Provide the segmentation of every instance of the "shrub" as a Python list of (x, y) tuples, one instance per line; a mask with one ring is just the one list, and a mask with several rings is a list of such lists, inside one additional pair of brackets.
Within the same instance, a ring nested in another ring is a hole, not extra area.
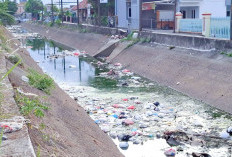
[(18, 93), (16, 95), (16, 100), (20, 108), (20, 111), (23, 115), (28, 116), (32, 113), (37, 117), (42, 118), (40, 117), (44, 117), (44, 111), (49, 109), (47, 105), (47, 104), (40, 102), (41, 101), (37, 98), (29, 98)]
[(62, 21), (59, 19), (58, 19), (54, 22), (59, 26), (61, 26)]
[[(15, 55), (12, 55), (8, 57), (9, 61), (14, 64), (16, 64), (20, 59), (20, 57)], [(24, 64), (22, 62), (18, 65), (22, 66)]]
[(51, 89), (54, 88), (54, 83), (53, 79), (49, 77), (49, 76), (45, 74), (41, 74), (34, 70), (30, 69), (29, 71), (29, 75), (27, 76), (29, 79), (29, 84), (34, 87), (45, 92), (45, 93), (50, 94)]

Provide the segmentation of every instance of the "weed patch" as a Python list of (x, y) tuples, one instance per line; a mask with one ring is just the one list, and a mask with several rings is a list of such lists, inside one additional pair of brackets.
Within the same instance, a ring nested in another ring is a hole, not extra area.
[(226, 55), (229, 57), (232, 57), (232, 53), (230, 53)]
[[(18, 61), (19, 63), (20, 57), (15, 55), (12, 55), (8, 57), (8, 59), (11, 63), (16, 64)], [(23, 66), (23, 63), (22, 62), (18, 65)]]
[(49, 76), (45, 74), (41, 74), (34, 70), (30, 69), (29, 71), (29, 75), (27, 76), (29, 79), (29, 84), (34, 87), (45, 92), (46, 94), (50, 94), (51, 89), (54, 88), (54, 83), (53, 79), (49, 77)]
[(40, 118), (44, 117), (44, 111), (49, 109), (48, 104), (46, 103), (41, 102), (38, 98), (29, 98), (25, 96), (24, 96), (21, 94), (17, 93), (15, 98), (17, 103), (18, 104), (20, 108), (20, 112), (25, 116), (29, 116), (33, 113), (35, 116)]
[(136, 39), (131, 42), (133, 43), (128, 44), (126, 48), (130, 48), (131, 47), (140, 41), (139, 39)]

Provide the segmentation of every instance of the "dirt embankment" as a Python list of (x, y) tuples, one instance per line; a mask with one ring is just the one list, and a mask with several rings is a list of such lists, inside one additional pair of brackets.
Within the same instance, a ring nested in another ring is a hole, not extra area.
[[(208, 51), (201, 52), (184, 49), (170, 48), (153, 44), (137, 44), (130, 48), (125, 50), (113, 59), (112, 62), (120, 62), (126, 67), (139, 74), (152, 80), (175, 89), (188, 95), (191, 97), (201, 100), (211, 105), (228, 112), (232, 113), (232, 96), (231, 98), (232, 92), (232, 59), (224, 55), (218, 54)], [(82, 50), (86, 50), (91, 56), (96, 51), (102, 47), (107, 38), (103, 35), (87, 33), (86, 34), (52, 28), (47, 28), (37, 25), (24, 24), (23, 26), (26, 28), (67, 45)]]
[[(45, 113), (45, 117), (41, 118), (38, 118), (32, 115), (30, 118), (31, 122), (29, 129), (29, 134), (36, 153), (42, 156), (46, 157), (50, 156), (69, 157), (75, 157), (79, 156), (82, 157), (111, 156), (118, 157), (123, 155), (119, 151), (116, 146), (113, 142), (94, 122), (87, 114), (82, 107), (81, 107), (61, 89), (56, 85), (52, 91), (50, 95), (48, 95), (41, 91), (32, 87), (21, 79), (22, 75), (27, 75), (28, 68), (32, 68), (42, 73), (42, 71), (35, 61), (31, 58), (28, 52), (24, 50), (21, 50), (17, 53), (23, 60), (24, 67), (18, 67), (8, 76), (14, 88), (20, 87), (25, 93), (31, 93), (39, 95), (39, 97), (45, 96), (45, 100), (50, 104), (49, 107), (50, 109)], [(9, 68), (13, 65), (8, 61), (7, 64)]]

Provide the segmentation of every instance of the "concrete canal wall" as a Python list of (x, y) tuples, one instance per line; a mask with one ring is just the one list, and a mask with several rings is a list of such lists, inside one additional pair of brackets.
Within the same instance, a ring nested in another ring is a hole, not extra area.
[[(222, 110), (232, 113), (232, 108), (231, 104), (232, 100), (232, 59), (224, 55), (222, 55), (216, 52), (206, 51), (196, 51), (178, 48), (170, 49), (167, 47), (155, 44), (147, 43), (145, 44), (137, 44), (129, 48), (124, 50), (113, 58), (111, 58), (111, 62), (120, 62), (127, 68), (139, 74), (163, 85), (168, 86), (192, 97), (203, 101)], [(43, 26), (30, 24), (23, 24), (23, 27), (43, 35), (71, 47), (87, 51), (90, 55), (94, 55), (94, 53), (103, 47), (104, 43), (108, 43), (108, 37), (99, 34), (87, 33), (81, 33), (58, 29), (56, 28), (47, 28)], [(192, 48), (197, 47), (200, 49), (206, 50), (214, 48), (221, 49), (230, 48), (231, 42), (219, 40), (214, 42), (208, 39), (201, 39), (206, 41), (202, 43), (195, 38), (194, 40), (195, 44)], [(184, 45), (188, 41), (184, 38), (165, 35), (161, 37), (163, 35), (153, 35), (144, 33), (143, 36), (153, 36), (156, 43), (160, 37), (160, 42), (164, 41), (164, 44), (173, 45), (179, 43), (180, 46), (189, 47)], [(212, 47), (214, 43), (216, 47)]]
[[(45, 111), (45, 115), (42, 119), (34, 116), (30, 116), (30, 124), (27, 131), (27, 127), (23, 127), (22, 131), (15, 132), (18, 134), (11, 133), (12, 135), (7, 134), (8, 140), (2, 142), (1, 152), (3, 156), (25, 156), (30, 157), (35, 155), (34, 151), (41, 156), (76, 156), (87, 157), (104, 156), (121, 157), (123, 156), (117, 148), (113, 141), (101, 130), (89, 116), (84, 109), (80, 106), (56, 84), (49, 95), (46, 94), (40, 90), (34, 88), (22, 80), (22, 76), (27, 75), (28, 69), (32, 68), (42, 74), (42, 70), (39, 66), (30, 56), (28, 50), (23, 49), (14, 53), (22, 58), (23, 66), (21, 67), (17, 67), (10, 73), (9, 78), (10, 82), (7, 79), (3, 87), (7, 97), (5, 98), (3, 107), (5, 111), (3, 113), (13, 112), (17, 115), (20, 115), (18, 111), (18, 107), (15, 103), (13, 97), (13, 90), (10, 83), (25, 93), (31, 93), (37, 95), (42, 98), (49, 104), (49, 109)], [(8, 71), (13, 65), (0, 54), (0, 64), (1, 72), (5, 73), (7, 71), (4, 67), (6, 66), (5, 60), (7, 62)], [(86, 40), (92, 41), (90, 36), (79, 40), (75, 40), (73, 43), (79, 41), (78, 46), (83, 43), (82, 47), (86, 47)], [(64, 37), (58, 36), (56, 32), (53, 32), (55, 36), (54, 40), (56, 39), (64, 44), (66, 44), (60, 40)], [(40, 31), (49, 35), (49, 38), (51, 33), (42, 28), (36, 27)], [(20, 44), (18, 40), (12, 40), (12, 43), (18, 43), (11, 49), (16, 49)], [(99, 39), (105, 39), (107, 38), (101, 35)], [(94, 50), (94, 46), (87, 50)], [(31, 143), (27, 133), (29, 132)], [(34, 150), (33, 150), (30, 144), (32, 143)], [(73, 32), (70, 32), (70, 37)], [(13, 35), (8, 38), (13, 38)], [(101, 45), (101, 42), (97, 43)]]

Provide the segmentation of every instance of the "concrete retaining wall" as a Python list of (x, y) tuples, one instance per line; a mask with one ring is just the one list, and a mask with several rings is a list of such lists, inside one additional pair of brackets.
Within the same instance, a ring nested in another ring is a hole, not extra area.
[[(143, 31), (140, 33), (140, 37), (147, 37), (151, 38), (151, 41), (154, 42), (166, 45), (184, 47), (182, 48), (187, 48), (199, 50), (210, 50), (223, 51), (227, 51), (229, 52), (232, 47), (232, 41), (224, 39), (208, 38), (203, 37), (189, 34), (180, 34), (156, 32), (147, 31)], [(125, 35), (128, 34), (124, 31), (119, 31), (121, 30), (116, 28), (102, 27), (90, 25), (81, 25), (82, 29), (84, 29), (88, 32), (93, 32), (99, 34), (109, 35), (113, 35), (118, 34)], [(64, 23), (61, 25), (69, 27), (71, 29), (77, 29), (78, 26), (75, 24)]]
[[(215, 107), (226, 111), (232, 113), (232, 109), (231, 105), (232, 99), (231, 97), (232, 93), (232, 84), (231, 80), (232, 70), (232, 62), (230, 58), (226, 57), (223, 59), (216, 59), (202, 55), (204, 52), (197, 52), (194, 56), (188, 50), (178, 49), (169, 50), (167, 47), (154, 45), (152, 48), (150, 45), (137, 44), (128, 49), (118, 53), (117, 57), (111, 58), (113, 62), (119, 62), (129, 69), (140, 75), (157, 82), (163, 85), (171, 87), (194, 98), (201, 100)], [(205, 49), (210, 49), (214, 46), (219, 49), (224, 46), (229, 49), (232, 44), (230, 41), (204, 39), (203, 37), (201, 42), (198, 38), (188, 37), (182, 37), (175, 35), (172, 36), (163, 34), (158, 34), (154, 33), (152, 36), (153, 41), (159, 42), (163, 44), (177, 45), (180, 46), (193, 47)], [(71, 42), (80, 42), (85, 37), (86, 39), (91, 38), (94, 34), (87, 33), (83, 36), (78, 34), (67, 36), (65, 35), (65, 31), (59, 31), (64, 33), (57, 34), (56, 40), (69, 46)], [(91, 43), (88, 45), (91, 47), (102, 47), (98, 38), (93, 38)], [(43, 29), (42, 26), (36, 26), (35, 32), (42, 33), (46, 32), (46, 29)], [(79, 45), (73, 45), (81, 49), (86, 46), (78, 44)], [(50, 32), (45, 36), (53, 36), (54, 32)], [(149, 36), (150, 34), (143, 32), (141, 36)], [(205, 46), (200, 46), (203, 42), (203, 45), (205, 41)], [(204, 54), (208, 54), (211, 55), (211, 51)], [(91, 51), (97, 52), (97, 49), (96, 49)], [(35, 28), (35, 26), (26, 26), (31, 27)], [(103, 36), (99, 34), (99, 38)], [(90, 53), (90, 55), (94, 55), (94, 53)], [(50, 29), (50, 31), (56, 31), (54, 30)], [(67, 39), (70, 42), (66, 42)]]
[(156, 33), (148, 32), (141, 32), (140, 35), (142, 37), (147, 37), (151, 38), (152, 41), (155, 42), (162, 44), (177, 46), (187, 48), (202, 50), (213, 50), (222, 51), (224, 50), (229, 51), (231, 48), (232, 50), (232, 41), (228, 40), (211, 38), (207, 38), (199, 36), (195, 36), (180, 34), (176, 34), (172, 33), (170, 34), (160, 33), (154, 32)]

